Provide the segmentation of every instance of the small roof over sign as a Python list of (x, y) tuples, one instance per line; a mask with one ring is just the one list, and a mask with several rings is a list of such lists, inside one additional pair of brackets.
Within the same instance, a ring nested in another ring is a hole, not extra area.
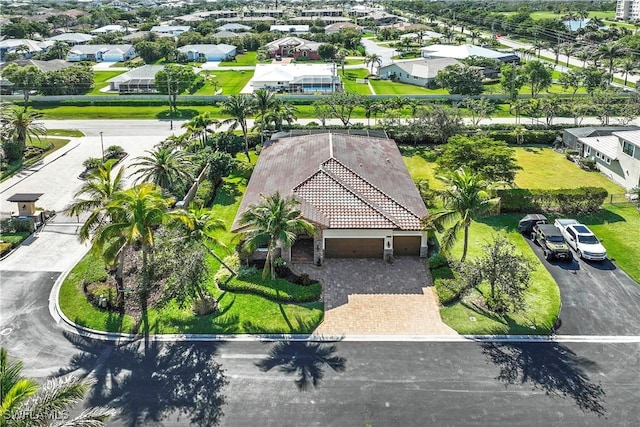
[(7, 201), (12, 202), (34, 202), (38, 200), (43, 194), (44, 193), (16, 193), (7, 199)]

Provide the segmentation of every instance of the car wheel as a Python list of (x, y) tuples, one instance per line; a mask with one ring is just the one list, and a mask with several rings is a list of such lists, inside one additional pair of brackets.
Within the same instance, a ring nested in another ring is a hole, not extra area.
[(544, 256), (547, 261), (551, 261), (553, 258), (553, 256), (551, 252), (545, 250), (544, 252)]
[(533, 243), (537, 244), (536, 234), (535, 233), (531, 233), (530, 238), (531, 239)]
[(584, 259), (583, 258), (582, 254), (580, 250), (577, 250), (577, 254), (580, 259)]

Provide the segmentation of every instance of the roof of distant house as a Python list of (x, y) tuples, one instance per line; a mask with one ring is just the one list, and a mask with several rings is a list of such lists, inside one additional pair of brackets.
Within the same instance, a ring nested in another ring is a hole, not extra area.
[(468, 44), (460, 45), (450, 45), (437, 44), (421, 48), (420, 50), (433, 57), (442, 57), (460, 59), (465, 59), (474, 56), (497, 59), (501, 59), (514, 56), (518, 57), (513, 52), (502, 52), (489, 49), (478, 46)]
[(187, 45), (177, 48), (181, 52), (196, 52), (204, 54), (228, 54), (235, 50), (236, 46), (231, 45), (227, 44), (194, 44), (192, 45)]
[(233, 32), (240, 31), (250, 31), (251, 27), (244, 25), (236, 23), (227, 23), (217, 28), (218, 31), (229, 31)]
[(338, 31), (342, 29), (352, 28), (357, 30), (361, 30), (363, 28), (349, 21), (344, 21), (346, 22), (338, 22), (325, 26), (325, 31)]
[(191, 26), (170, 26), (160, 25), (158, 26), (153, 26), (150, 30), (151, 32), (156, 33), (167, 33), (182, 32), (186, 32), (191, 30)]
[(134, 45), (128, 44), (123, 45), (78, 45), (73, 47), (69, 52), (76, 54), (94, 54), (98, 52), (117, 51), (126, 52), (132, 49)]
[(125, 82), (129, 81), (133, 79), (154, 79), (157, 73), (165, 67), (161, 65), (145, 65), (140, 67), (132, 69), (125, 73), (118, 75), (106, 81), (109, 83), (114, 83)]
[(89, 34), (81, 33), (63, 33), (55, 36), (49, 37), (48, 40), (57, 41), (71, 42), (80, 43), (89, 41), (95, 37)]
[(421, 219), (427, 215), (427, 210), (405, 165), (395, 142), (389, 139), (350, 135), (325, 133), (281, 139), (264, 148), (254, 170), (232, 227), (232, 231), (243, 229), (238, 219), (252, 205), (260, 204), (262, 197), (278, 192), (283, 196), (292, 196), (300, 202), (299, 208), (303, 217), (323, 227), (332, 228), (356, 228), (422, 230)]
[(271, 25), (270, 27), (270, 31), (287, 32), (308, 32), (309, 30), (309, 25), (305, 24), (292, 25), (290, 24), (288, 25)]
[(409, 75), (427, 79), (436, 77), (437, 73), (442, 70), (451, 65), (459, 64), (460, 62), (452, 58), (422, 58), (420, 59), (415, 59), (396, 61), (393, 63), (380, 67), (380, 73), (383, 74), (386, 68), (397, 66), (409, 74)]
[(294, 47), (299, 50), (316, 51), (322, 43), (311, 41), (297, 37), (293, 36), (288, 36), (273, 41), (266, 44), (265, 46), (268, 51), (273, 51), (277, 50), (280, 46)]
[(10, 65), (15, 63), (21, 67), (33, 65), (39, 69), (44, 72), (54, 71), (67, 68), (73, 66), (73, 63), (58, 59), (46, 61), (37, 60), (29, 59), (21, 59), (13, 61), (7, 62), (0, 64), (0, 71)]
[(39, 52), (49, 46), (51, 46), (55, 43), (52, 41), (41, 41), (43, 42), (27, 39), (6, 39), (1, 41), (0, 42), (0, 48), (9, 49), (15, 49), (21, 46), (25, 46), (28, 50), (28, 52)]

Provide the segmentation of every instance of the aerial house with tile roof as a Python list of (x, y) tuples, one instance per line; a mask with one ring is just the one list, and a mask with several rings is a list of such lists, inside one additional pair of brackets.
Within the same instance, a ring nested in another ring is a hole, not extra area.
[(240, 217), (251, 206), (261, 203), (263, 197), (279, 192), (283, 197), (292, 196), (299, 202), (299, 208), (304, 218), (316, 225), (318, 231), (315, 236), (300, 236), (292, 248), (282, 250), (281, 256), (288, 261), (297, 250), (312, 247), (314, 263), (321, 264), (325, 258), (374, 258), (387, 259), (392, 255), (427, 256), (427, 238), (422, 229), (422, 220), (427, 214), (427, 209), (405, 165), (395, 142), (390, 139), (351, 135), (326, 133), (279, 139), (263, 148), (232, 226), (232, 232), (243, 232)]

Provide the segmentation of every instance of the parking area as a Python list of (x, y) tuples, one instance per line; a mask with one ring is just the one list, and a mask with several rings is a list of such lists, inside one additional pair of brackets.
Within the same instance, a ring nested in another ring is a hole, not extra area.
[(425, 266), (423, 260), (417, 257), (398, 257), (393, 264), (389, 264), (380, 259), (326, 259), (322, 267), (317, 267), (311, 264), (298, 264), (293, 267), (299, 273), (305, 273), (323, 283), (323, 295), (325, 306), (325, 318), (315, 333), (326, 335), (360, 334), (399, 335), (449, 335), (457, 333), (441, 321), (439, 308), (428, 270)]
[(541, 248), (528, 239), (527, 240), (536, 254), (558, 284), (561, 292), (562, 306), (556, 330), (556, 334), (569, 335), (640, 335), (640, 287), (623, 271), (608, 259), (602, 262), (583, 261), (575, 256), (571, 262), (555, 261), (545, 261)]

